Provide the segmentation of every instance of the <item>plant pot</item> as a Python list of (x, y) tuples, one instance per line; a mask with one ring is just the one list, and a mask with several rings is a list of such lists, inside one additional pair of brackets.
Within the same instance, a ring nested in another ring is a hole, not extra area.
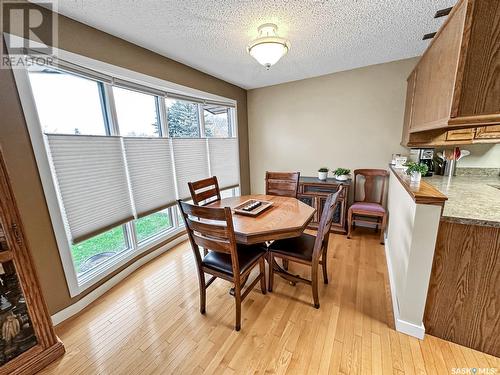
[(336, 179), (340, 181), (345, 181), (349, 179), (349, 175), (339, 175), (334, 177), (336, 178)]
[(411, 182), (414, 183), (418, 183), (422, 180), (421, 179), (422, 176), (420, 172), (411, 172), (410, 179)]
[(328, 172), (318, 172), (318, 179), (323, 181), (327, 180), (327, 178)]

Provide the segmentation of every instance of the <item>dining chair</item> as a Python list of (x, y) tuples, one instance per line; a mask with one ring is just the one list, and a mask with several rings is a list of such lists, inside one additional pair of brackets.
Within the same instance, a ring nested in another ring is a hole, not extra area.
[[(300, 172), (271, 172), (267, 171), (265, 180), (266, 182), (266, 195), (270, 195), (291, 197), (296, 198), (298, 190), (300, 176)], [(283, 258), (283, 266), (287, 271), (288, 267), (288, 261)]]
[[(384, 245), (384, 233), (387, 221), (387, 213), (383, 205), (383, 200), (388, 172), (383, 169), (358, 169), (354, 171), (354, 203), (348, 208), (348, 229), (347, 238), (351, 238), (352, 231), (357, 223), (361, 223), (375, 225), (375, 231), (380, 226), (381, 231), (380, 236), (380, 243)], [(358, 197), (357, 185), (363, 183), (361, 191), (364, 194), (362, 199)], [(376, 221), (368, 220), (368, 218), (374, 218)]]
[(296, 198), (299, 184), (300, 172), (272, 172), (266, 171), (266, 195), (271, 195), (291, 197)]
[(209, 204), (221, 199), (220, 191), (216, 175), (208, 178), (193, 182), (188, 182), (188, 184), (192, 200), (193, 200), (194, 204), (202, 206)]
[[(234, 292), (236, 315), (235, 331), (239, 331), (241, 327), (241, 303), (259, 281), (262, 293), (266, 295), (265, 264), (266, 248), (260, 245), (243, 245), (236, 242), (231, 211), (230, 207), (220, 208), (211, 208), (198, 206), (183, 202), (179, 200), (178, 202), (181, 213), (186, 226), (198, 273), (200, 297), (200, 312), (205, 315), (206, 309), (206, 290), (217, 277), (228, 281), (234, 284)], [(253, 282), (242, 291), (242, 280), (246, 280), (253, 269), (258, 263), (259, 273)], [(199, 250), (200, 246), (211, 251), (202, 258)], [(212, 276), (207, 282), (205, 279), (205, 273)]]
[[(320, 264), (322, 267), (324, 284), (328, 284), (327, 267), (327, 255), (329, 236), (334, 212), (339, 202), (340, 193), (344, 187), (340, 185), (337, 191), (327, 197), (316, 236), (304, 233), (297, 237), (274, 241), (269, 248), (268, 252), (269, 270), (269, 286), (268, 290), (272, 293), (275, 273), (292, 283), (302, 282), (312, 286), (313, 299), (315, 309), (320, 307), (318, 291), (318, 269)], [(275, 261), (276, 258), (303, 264), (311, 267), (311, 280), (306, 279), (297, 275), (293, 275), (279, 267)]]

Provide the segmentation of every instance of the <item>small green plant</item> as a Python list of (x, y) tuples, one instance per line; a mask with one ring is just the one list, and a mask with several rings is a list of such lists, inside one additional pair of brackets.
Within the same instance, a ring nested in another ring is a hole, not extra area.
[(418, 172), (422, 175), (424, 175), (426, 174), (428, 170), (428, 166), (426, 164), (420, 163), (411, 162), (407, 162), (405, 165), (407, 168), (406, 172), (409, 176), (410, 175), (414, 172)]
[(318, 171), (319, 172), (327, 172), (325, 173), (329, 172), (329, 169), (325, 167), (321, 167)]
[(351, 173), (350, 169), (340, 168), (338, 168), (334, 170), (333, 173), (335, 176), (348, 175)]

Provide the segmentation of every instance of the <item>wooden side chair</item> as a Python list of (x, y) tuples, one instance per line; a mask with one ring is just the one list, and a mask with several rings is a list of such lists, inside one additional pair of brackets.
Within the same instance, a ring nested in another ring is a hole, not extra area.
[[(217, 277), (224, 279), (234, 284), (234, 295), (236, 307), (236, 317), (235, 330), (239, 331), (241, 327), (241, 303), (259, 281), (262, 293), (266, 294), (265, 265), (266, 248), (258, 245), (241, 245), (236, 243), (231, 211), (230, 207), (220, 208), (211, 208), (192, 205), (179, 200), (178, 202), (181, 213), (184, 220), (195, 259), (198, 273), (200, 296), (200, 312), (205, 315), (206, 307), (206, 290)], [(251, 271), (258, 263), (260, 271), (255, 280), (242, 292), (242, 280), (246, 280)], [(202, 258), (199, 250), (200, 246), (211, 251)], [(205, 279), (205, 273), (213, 276), (207, 281)]]
[[(375, 231), (380, 226), (381, 231), (380, 238), (380, 243), (384, 244), (384, 233), (387, 222), (387, 213), (383, 205), (383, 201), (388, 171), (381, 169), (358, 169), (354, 171), (354, 202), (348, 210), (348, 229), (347, 238), (351, 238), (352, 231), (355, 227), (356, 223), (375, 224)], [(361, 178), (364, 178), (363, 195), (363, 199), (358, 198), (356, 185), (360, 183)], [(374, 218), (376, 221), (368, 220), (368, 218)]]
[(296, 198), (299, 184), (300, 172), (266, 172), (266, 195), (271, 195), (291, 197)]
[[(327, 197), (316, 236), (304, 233), (297, 237), (274, 241), (269, 248), (268, 255), (269, 265), (269, 286), (268, 290), (272, 292), (275, 273), (287, 280), (293, 283), (302, 282), (312, 286), (313, 299), (315, 309), (320, 307), (318, 291), (318, 269), (320, 264), (322, 266), (324, 283), (328, 285), (327, 266), (327, 253), (329, 236), (334, 212), (339, 202), (340, 193), (344, 187), (340, 185), (336, 193), (331, 194)], [(306, 279), (299, 276), (290, 274), (286, 271), (279, 268), (274, 260), (276, 258), (299, 263), (307, 265), (311, 267), (311, 280)]]
[(211, 203), (221, 199), (220, 191), (216, 175), (211, 177), (197, 181), (188, 183), (189, 188), (192, 199), (195, 205), (203, 206)]
[[(300, 176), (300, 172), (271, 172), (267, 171), (265, 180), (266, 182), (266, 195), (270, 195), (290, 197), (297, 198), (298, 189)], [(283, 266), (286, 271), (288, 268), (288, 261), (285, 259), (283, 259)]]

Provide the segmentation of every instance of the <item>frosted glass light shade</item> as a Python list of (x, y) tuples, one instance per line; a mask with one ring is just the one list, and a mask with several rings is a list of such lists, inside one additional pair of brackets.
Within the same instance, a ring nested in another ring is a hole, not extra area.
[(255, 39), (247, 48), (248, 53), (258, 61), (262, 65), (268, 69), (275, 64), (288, 52), (290, 45), (288, 41), (277, 36), (276, 32), (277, 30), (277, 26), (273, 24), (265, 24), (259, 27), (259, 38)]

